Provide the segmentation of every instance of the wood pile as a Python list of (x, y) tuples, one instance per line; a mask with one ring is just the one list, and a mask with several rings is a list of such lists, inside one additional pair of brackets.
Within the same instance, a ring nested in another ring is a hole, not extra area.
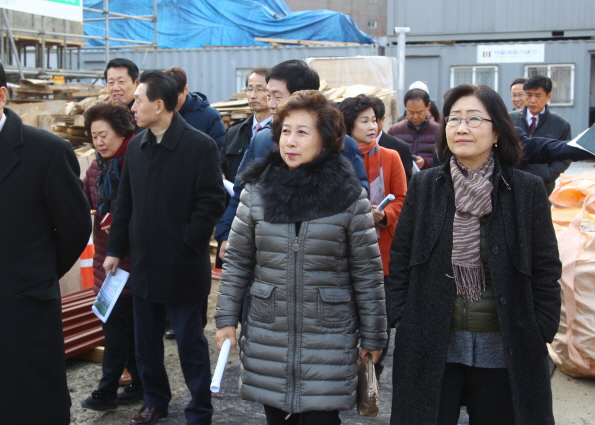
[[(377, 97), (385, 103), (387, 121), (387, 125), (397, 121), (397, 105), (393, 90), (361, 84), (331, 88), (324, 79), (322, 80), (320, 89), (332, 103), (340, 102), (349, 97), (354, 97), (360, 94)], [(227, 129), (238, 122), (242, 121), (249, 117), (252, 113), (249, 107), (247, 98), (245, 93), (239, 93), (230, 95), (230, 100), (210, 104), (220, 112), (224, 124)]]
[(18, 87), (11, 88), (13, 95), (15, 101), (30, 101), (30, 99), (45, 99), (62, 100), (66, 99), (71, 100), (79, 100), (90, 97), (98, 96), (104, 93), (107, 94), (106, 87), (99, 85), (89, 85), (81, 83), (57, 83), (52, 80), (21, 79)]
[(96, 297), (92, 287), (62, 297), (62, 319), (65, 347), (65, 358), (67, 359), (86, 352), (104, 344), (105, 339), (102, 328), (102, 323), (92, 311), (91, 309)]
[(68, 141), (75, 147), (92, 144), (91, 138), (85, 132), (83, 113), (86, 108), (98, 100), (108, 100), (107, 89), (103, 86), (76, 83), (60, 84), (50, 80), (22, 79), (18, 88), (11, 89), (16, 98), (10, 99), (9, 107), (21, 116), (27, 115), (26, 123), (52, 132)]
[(225, 101), (210, 104), (220, 112), (222, 120), (226, 129), (228, 129), (233, 125), (248, 118), (253, 113), (249, 108), (248, 100), (245, 94), (233, 94), (230, 101)]

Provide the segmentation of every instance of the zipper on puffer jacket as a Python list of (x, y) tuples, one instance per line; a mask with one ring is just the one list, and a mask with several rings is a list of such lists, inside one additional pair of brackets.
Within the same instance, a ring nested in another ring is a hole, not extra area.
[[(297, 259), (300, 248), (298, 241), (298, 236), (296, 232), (294, 242), (292, 246), (292, 251), (294, 255), (293, 260), (293, 288), (291, 289), (293, 293), (293, 332), (292, 336), (293, 342), (293, 349), (291, 353), (291, 360), (290, 365), (292, 382), (290, 408), (289, 413), (284, 420), (288, 420), (291, 416), (293, 412), (297, 388), (296, 381), (295, 366), (297, 347)], [(294, 225), (294, 233), (298, 226)]]

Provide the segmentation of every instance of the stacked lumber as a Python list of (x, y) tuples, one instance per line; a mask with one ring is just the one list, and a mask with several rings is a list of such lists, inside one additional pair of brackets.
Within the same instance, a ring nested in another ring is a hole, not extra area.
[[(83, 113), (86, 108), (98, 100), (107, 100), (109, 96), (105, 87), (101, 86), (78, 83), (59, 84), (49, 80), (21, 79), (19, 87), (11, 89), (18, 99), (10, 99), (10, 107), (22, 117), (28, 116), (27, 124), (50, 131), (68, 141), (75, 147), (92, 144), (91, 138), (85, 132)], [(45, 98), (49, 96), (54, 99)]]
[[(396, 99), (394, 95), (395, 91), (379, 87), (360, 84), (331, 88), (324, 79), (322, 80), (320, 89), (331, 102), (335, 103), (340, 102), (349, 97), (354, 97), (360, 94), (377, 97), (385, 103), (387, 121), (387, 125), (397, 121), (397, 106)], [(244, 120), (249, 117), (252, 113), (249, 108), (248, 101), (245, 93), (231, 94), (229, 101), (223, 101), (211, 104), (215, 108), (220, 112), (224, 124), (227, 129), (236, 123)]]
[(67, 359), (88, 351), (104, 344), (104, 336), (102, 328), (102, 323), (92, 311), (91, 309), (96, 297), (92, 287), (62, 297), (62, 319), (65, 347), (65, 358)]
[(14, 97), (20, 101), (27, 99), (47, 99), (51, 98), (55, 100), (66, 99), (78, 100), (103, 94), (107, 94), (106, 87), (99, 85), (89, 85), (81, 83), (57, 83), (53, 80), (21, 79), (19, 86), (11, 89)]
[(245, 93), (231, 94), (231, 100), (214, 103), (210, 104), (220, 112), (226, 130), (236, 123), (244, 120), (249, 117), (252, 113), (249, 107), (248, 100)]

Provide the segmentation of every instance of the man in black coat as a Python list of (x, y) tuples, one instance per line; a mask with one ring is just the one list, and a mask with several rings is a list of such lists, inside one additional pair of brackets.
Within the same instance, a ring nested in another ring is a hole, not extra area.
[(385, 113), (385, 107), (383, 102), (379, 98), (373, 97), (375, 101), (373, 108), (377, 121), (378, 131), (377, 140), (380, 146), (397, 151), (400, 155), (408, 184), (412, 175), (412, 166), (413, 162), (410, 145), (402, 140), (390, 135), (382, 130), (386, 118)]
[(65, 425), (70, 423), (70, 398), (66, 380), (59, 280), (74, 264), (87, 244), (91, 230), (90, 207), (83, 193), (79, 165), (71, 145), (53, 134), (23, 124), (19, 116), (4, 106), (7, 99), (6, 75), (0, 63), (0, 201), (3, 207), (0, 229), (3, 241), (0, 245), (0, 321), (3, 325), (3, 342), (0, 351), (0, 407), (3, 424), (36, 424)]
[[(562, 140), (572, 140), (570, 124), (565, 118), (549, 110), (547, 104), (552, 96), (552, 82), (550, 78), (539, 75), (528, 78), (523, 87), (526, 94), (526, 105), (522, 110), (511, 112), (510, 116), (515, 126), (520, 127), (530, 137), (541, 137)], [(557, 177), (569, 167), (571, 161), (553, 161), (545, 164), (526, 163), (519, 168), (542, 178), (549, 195), (553, 191)]]
[(121, 259), (130, 247), (132, 268), (130, 276), (133, 302), (137, 365), (144, 389), (144, 405), (130, 424), (153, 424), (159, 419), (167, 416), (171, 393), (164, 365), (163, 341), (166, 314), (176, 335), (180, 360), (186, 383), (191, 393), (191, 400), (185, 412), (189, 424), (210, 424), (212, 413), (208, 343), (202, 331), (206, 317), (207, 298), (211, 290), (209, 240), (214, 227), (224, 210), (224, 191), (217, 147), (213, 139), (189, 125), (175, 109), (177, 101), (176, 80), (161, 71), (149, 70), (141, 74), (132, 109), (138, 125), (150, 129), (136, 136), (130, 141), (120, 183), (118, 201), (110, 231), (105, 267), (106, 271), (115, 271)]
[(246, 93), (249, 103), (249, 107), (253, 114), (245, 120), (232, 126), (228, 131), (221, 147), (220, 152), (223, 173), (228, 181), (234, 182), (236, 177), (237, 171), (253, 136), (271, 122), (272, 116), (267, 104), (267, 90), (266, 75), (270, 69), (266, 67), (255, 67), (251, 71), (246, 80)]

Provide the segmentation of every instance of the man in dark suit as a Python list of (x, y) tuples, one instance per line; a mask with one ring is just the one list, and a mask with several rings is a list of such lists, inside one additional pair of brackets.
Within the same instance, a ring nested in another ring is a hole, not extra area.
[(7, 100), (7, 81), (3, 67), (0, 63), (0, 201), (3, 206), (0, 227), (3, 242), (0, 246), (0, 321), (3, 325), (3, 342), (0, 351), (0, 410), (3, 424), (38, 424), (65, 425), (70, 423), (70, 398), (66, 380), (59, 280), (74, 264), (87, 244), (91, 230), (90, 207), (83, 193), (79, 165), (71, 145), (53, 134), (23, 124), (19, 116), (4, 106)]
[[(510, 116), (515, 126), (520, 127), (530, 137), (541, 137), (560, 140), (572, 140), (570, 123), (561, 116), (549, 110), (547, 104), (552, 96), (552, 82), (550, 78), (539, 75), (535, 75), (527, 80), (523, 86), (526, 96), (526, 105), (522, 110), (510, 112)], [(571, 161), (555, 161), (545, 164), (526, 164), (519, 168), (523, 170), (538, 176), (542, 178), (549, 195), (553, 191), (557, 177), (569, 167)]]
[(383, 126), (386, 118), (385, 113), (385, 106), (381, 99), (373, 97), (375, 101), (372, 107), (377, 121), (378, 131), (377, 140), (380, 146), (397, 151), (401, 158), (406, 175), (407, 183), (410, 181), (412, 174), (412, 166), (413, 162), (412, 158), (411, 149), (409, 144), (383, 131)]
[(271, 122), (272, 116), (267, 104), (267, 89), (266, 76), (270, 69), (267, 67), (255, 67), (251, 71), (246, 80), (246, 93), (249, 103), (249, 107), (253, 114), (244, 121), (238, 123), (232, 126), (228, 131), (221, 147), (220, 153), (222, 164), (222, 170), (227, 180), (231, 182), (235, 181), (237, 171), (252, 137), (259, 131)]
[(191, 393), (191, 400), (185, 411), (188, 424), (211, 424), (212, 409), (210, 388), (210, 366), (208, 344), (203, 332), (211, 281), (209, 243), (212, 231), (223, 212), (225, 198), (217, 146), (213, 139), (189, 125), (175, 109), (178, 98), (176, 80), (161, 71), (149, 70), (141, 74), (132, 108), (138, 125), (149, 129), (130, 140), (119, 188), (118, 203), (111, 226), (104, 269), (114, 272), (129, 248), (131, 259), (131, 284), (137, 364), (144, 390), (144, 405), (129, 424), (153, 424), (161, 418), (167, 417), (169, 403), (172, 397), (164, 363), (163, 338), (166, 314), (176, 335), (180, 360), (186, 383)]

